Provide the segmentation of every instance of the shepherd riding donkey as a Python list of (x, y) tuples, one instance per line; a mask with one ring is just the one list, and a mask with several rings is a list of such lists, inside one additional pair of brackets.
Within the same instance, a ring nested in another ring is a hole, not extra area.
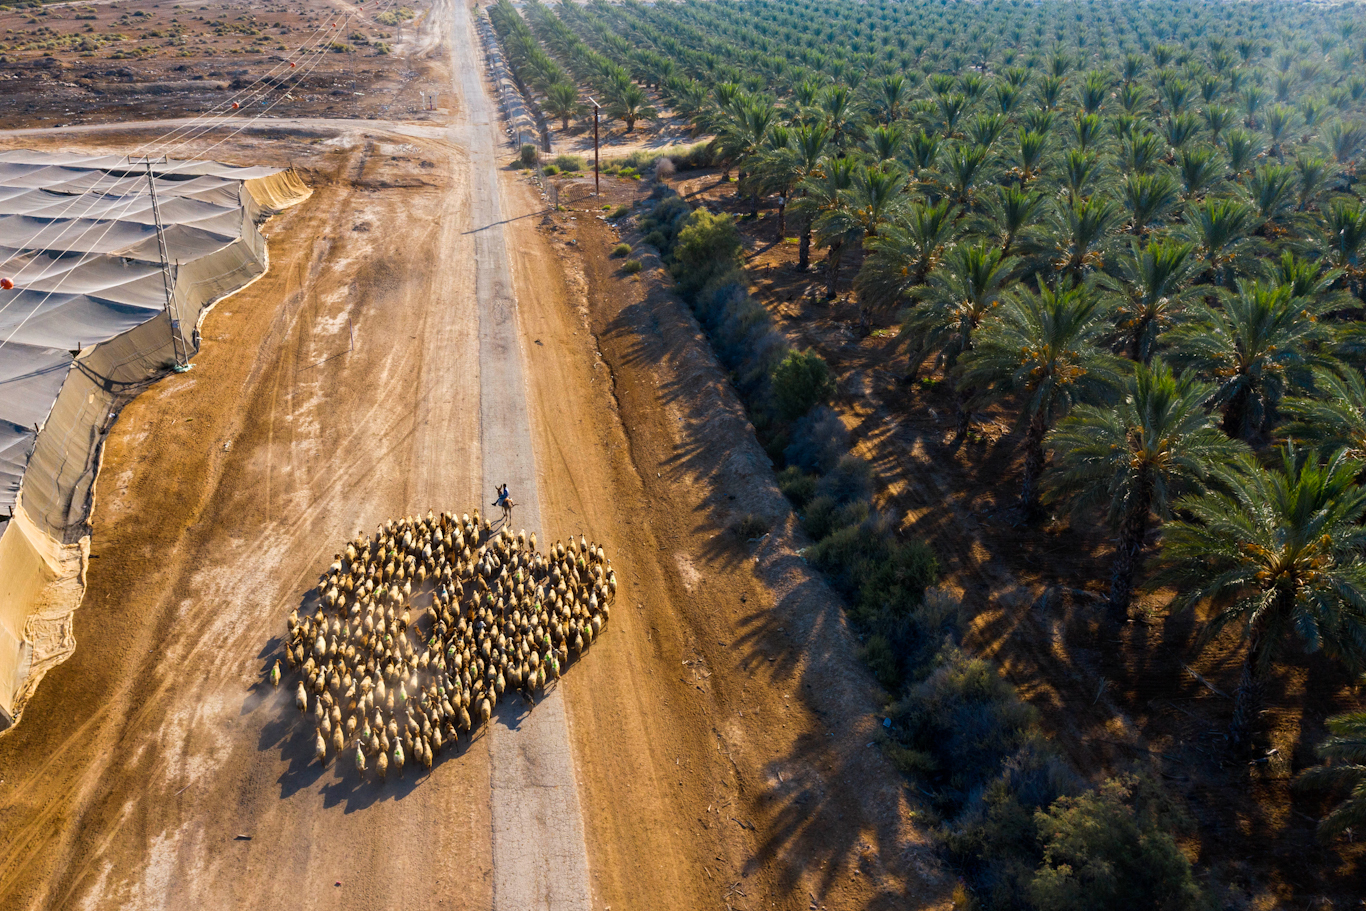
[(500, 487), (496, 488), (498, 496), (496, 500), (490, 505), (501, 507), (503, 521), (505, 526), (510, 525), (513, 509), (516, 504), (509, 495), (508, 490), (508, 486), (505, 484)]

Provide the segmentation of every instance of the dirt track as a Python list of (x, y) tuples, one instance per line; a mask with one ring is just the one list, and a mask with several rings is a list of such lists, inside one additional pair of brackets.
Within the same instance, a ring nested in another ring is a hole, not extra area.
[[(514, 908), (873, 908), (939, 904), (944, 887), (914, 828), (897, 780), (868, 744), (874, 696), (836, 606), (791, 553), (786, 532), (754, 551), (726, 530), (735, 509), (784, 510), (717, 370), (706, 362), (687, 313), (660, 293), (613, 278), (604, 255), (579, 263), (538, 232), (540, 200), (507, 171), (495, 186), (499, 135), (459, 35), (449, 42), (460, 102), (449, 137), (402, 136), (377, 128), (297, 149), (262, 146), (258, 158), (300, 156), (317, 189), (312, 200), (269, 225), (271, 272), (209, 315), (195, 371), (162, 382), (124, 411), (105, 449), (88, 592), (76, 620), (77, 654), (47, 677), (18, 728), (0, 740), (0, 908)], [(320, 769), (287, 692), (261, 682), (285, 618), (347, 535), (397, 514), (486, 503), (499, 479), (540, 508), (517, 517), (552, 538), (581, 531), (604, 542), (625, 582), (607, 635), (529, 717), (503, 716), (492, 733), (443, 758), (431, 774), (362, 784), (350, 767)], [(547, 783), (545, 811), (516, 798)], [(494, 318), (515, 294), (516, 321)], [(448, 13), (456, 29), (469, 29), (462, 6)], [(244, 134), (233, 155), (251, 155), (254, 141)], [(512, 283), (498, 266), (498, 244), (506, 250)], [(529, 439), (533, 452), (503, 461)]]

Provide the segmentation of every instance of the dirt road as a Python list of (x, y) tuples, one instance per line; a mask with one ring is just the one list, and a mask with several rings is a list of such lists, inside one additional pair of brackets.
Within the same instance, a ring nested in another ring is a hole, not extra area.
[[(162, 381), (125, 409), (109, 438), (98, 487), (88, 593), (75, 619), (76, 655), (47, 676), (17, 729), (0, 738), (0, 908), (743, 908), (876, 908), (936, 905), (943, 889), (895, 776), (869, 745), (875, 696), (834, 601), (783, 543), (752, 549), (727, 530), (734, 508), (784, 509), (721, 373), (708, 363), (688, 314), (666, 298), (619, 299), (635, 288), (610, 274), (605, 252), (586, 270), (539, 231), (541, 199), (505, 168), (462, 6), (445, 8), (457, 111), (446, 135), (406, 135), (361, 121), (299, 141), (240, 136), (219, 150), (234, 161), (295, 162), (311, 177), (314, 198), (268, 225), (271, 271), (209, 314), (194, 371)], [(618, 608), (602, 640), (533, 711), (501, 714), (490, 733), (442, 758), (432, 773), (362, 782), (348, 765), (320, 768), (288, 692), (263, 682), (285, 620), (346, 537), (397, 514), (487, 504), (498, 482), (509, 482), (519, 506), (516, 524), (556, 537), (580, 532), (603, 542), (623, 578)], [(114, 149), (132, 136), (52, 139)]]

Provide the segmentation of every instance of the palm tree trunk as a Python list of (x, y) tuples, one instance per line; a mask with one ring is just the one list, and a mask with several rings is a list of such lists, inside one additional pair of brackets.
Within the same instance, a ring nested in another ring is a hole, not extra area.
[(780, 201), (777, 208), (777, 236), (780, 243), (783, 239), (785, 234), (785, 205), (786, 207), (785, 197), (780, 197)]
[(830, 252), (827, 259), (827, 285), (826, 300), (835, 300), (840, 263), (841, 265), (843, 242), (831, 244)]
[(1224, 413), (1221, 428), (1232, 440), (1241, 438), (1251, 394), (1251, 386), (1244, 384), (1229, 401)]
[(1147, 364), (1149, 359), (1141, 357), (1142, 351), (1142, 339), (1149, 322), (1148, 318), (1142, 318), (1134, 328), (1130, 336), (1128, 347), (1128, 355), (1130, 360)]
[(812, 234), (809, 226), (801, 232), (799, 247), (799, 257), (798, 270), (803, 272), (808, 271), (810, 263), (810, 250)]
[(1253, 725), (1260, 711), (1264, 690), (1264, 682), (1261, 676), (1258, 659), (1261, 648), (1262, 631), (1259, 622), (1254, 622), (1249, 632), (1248, 649), (1242, 666), (1239, 685), (1235, 697), (1235, 705), (1230, 730), (1230, 739), (1233, 746), (1238, 749), (1246, 748), (1249, 744)]
[(955, 438), (960, 440), (966, 436), (970, 427), (971, 411), (969, 403), (973, 393), (973, 389), (960, 388), (957, 393), (956, 404), (956, 416)]
[(1152, 483), (1150, 472), (1145, 468), (1133, 501), (1121, 525), (1117, 551), (1112, 573), (1109, 601), (1109, 611), (1114, 625), (1121, 625), (1127, 620), (1129, 607), (1132, 599), (1133, 581), (1141, 567), (1143, 546), (1147, 531), (1151, 505)]
[(757, 218), (759, 214), (760, 198), (759, 194), (757, 192), (751, 195), (751, 209), (750, 214), (752, 218)]
[(1038, 480), (1042, 473), (1045, 461), (1043, 442), (1047, 429), (1045, 409), (1041, 407), (1032, 416), (1026, 432), (1025, 443), (1024, 473), (1021, 496), (1021, 505), (1025, 513), (1031, 517), (1037, 516), (1040, 511)]

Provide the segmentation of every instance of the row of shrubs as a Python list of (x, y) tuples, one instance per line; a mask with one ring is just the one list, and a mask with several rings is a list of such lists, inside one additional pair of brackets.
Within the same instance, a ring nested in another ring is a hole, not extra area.
[[(938, 570), (934, 553), (924, 542), (902, 537), (896, 516), (876, 508), (872, 465), (852, 451), (851, 435), (827, 403), (835, 391), (834, 376), (817, 352), (792, 350), (764, 307), (747, 293), (740, 235), (730, 216), (691, 209), (683, 199), (660, 189), (640, 223), (645, 243), (657, 247), (744, 402), (761, 441), (779, 469), (778, 482), (814, 543), (803, 554), (847, 600), (850, 619), (864, 643), (863, 658), (890, 696), (882, 746), (890, 758), (929, 799), (940, 846), (967, 885), (959, 900), (987, 908), (1063, 911), (1116, 908), (1193, 909), (1208, 901), (1173, 836), (1187, 821), (1152, 779), (1141, 776), (1123, 776), (1089, 788), (1045, 737), (1035, 714), (989, 661), (969, 654), (962, 645), (963, 605), (934, 586)], [(742, 534), (753, 536), (752, 517)]]

